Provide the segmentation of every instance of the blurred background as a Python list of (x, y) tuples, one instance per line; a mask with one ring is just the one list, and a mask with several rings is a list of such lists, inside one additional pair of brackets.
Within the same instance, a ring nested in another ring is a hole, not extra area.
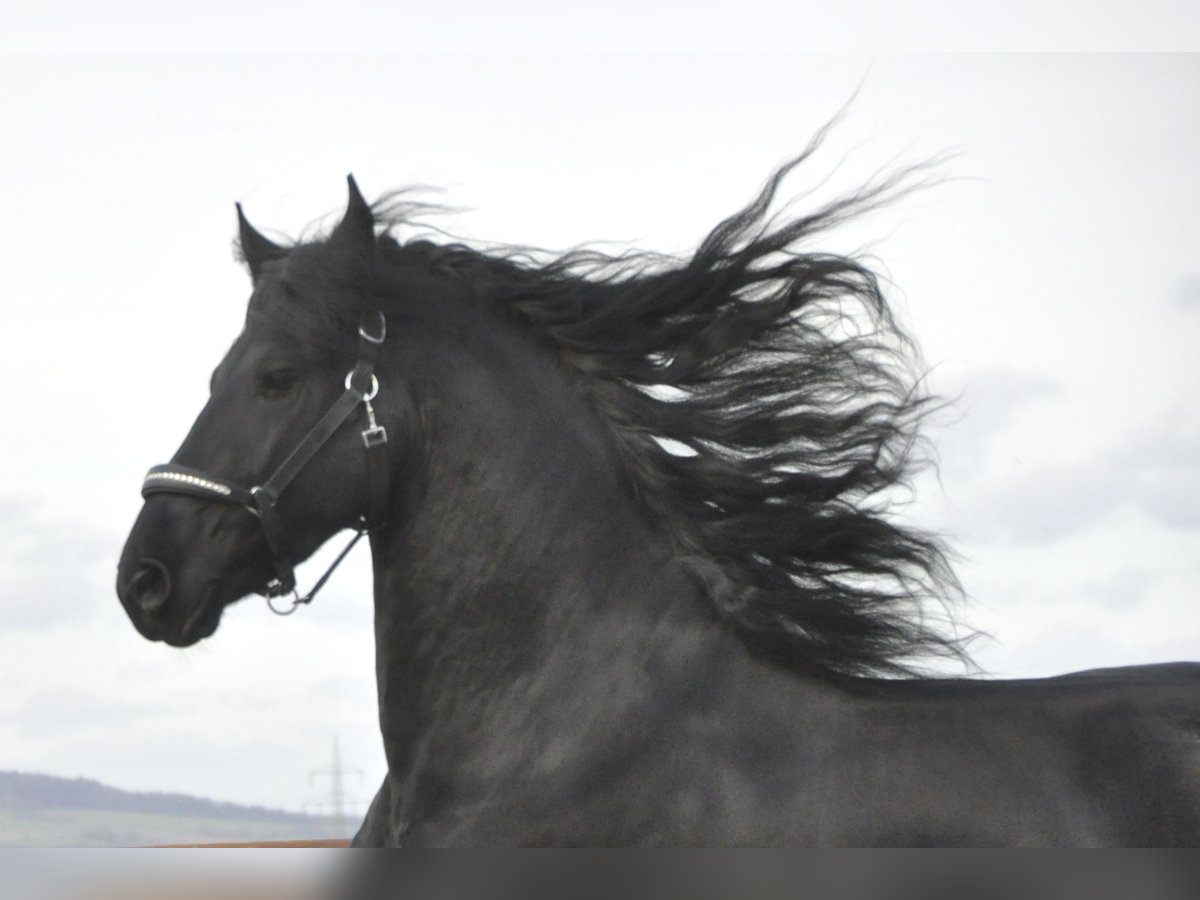
[[(920, 53), (896, 50), (1178, 49), (1197, 34), (1198, 14), (1168, 2), (1124, 26), (1099, 4), (1069, 31), (1071, 3), (1010, 10), (1002, 23), (958, 20), (945, 4), (915, 4), (937, 16), (894, 18), (881, 3), (856, 4), (848, 22), (745, 5), (725, 17), (666, 2), (657, 12), (620, 2), (586, 15), (535, 4), (417, 13), (327, 23), (303, 9), (272, 17), (219, 1), (194, 21), (167, 22), (147, 4), (128, 3), (128, 21), (98, 8), (55, 19), (32, 10), (20, 42), (0, 59), (0, 217), (4, 458), (0, 500), (0, 844), (140, 843), (247, 834), (261, 838), (351, 833), (385, 771), (376, 721), (369, 566), (360, 549), (310, 609), (280, 620), (254, 598), (229, 609), (216, 636), (184, 652), (142, 640), (126, 619), (113, 590), (117, 554), (138, 510), (144, 469), (170, 457), (206, 398), (209, 375), (241, 327), (249, 281), (231, 256), (236, 199), (259, 228), (291, 236), (342, 211), (348, 171), (369, 197), (412, 184), (441, 189), (430, 197), (463, 210), (442, 223), (459, 236), (560, 249), (595, 241), (685, 254), (851, 99), (844, 119), (816, 157), (785, 184), (797, 207), (853, 189), (880, 170), (938, 157), (941, 183), (831, 235), (828, 250), (871, 254), (905, 323), (922, 344), (933, 390), (959, 399), (929, 434), (941, 454), (940, 476), (921, 479), (910, 515), (950, 536), (970, 602), (957, 613), (964, 626), (989, 633), (973, 649), (987, 675), (1024, 678), (1098, 666), (1200, 658), (1200, 177), (1200, 56), (1192, 54)], [(204, 808), (188, 798), (130, 798), (79, 778), (131, 792), (173, 793), (220, 801)], [(255, 50), (255, 39), (301, 52), (331, 45), (342, 53), (182, 52)], [(309, 584), (327, 554), (300, 571)]]

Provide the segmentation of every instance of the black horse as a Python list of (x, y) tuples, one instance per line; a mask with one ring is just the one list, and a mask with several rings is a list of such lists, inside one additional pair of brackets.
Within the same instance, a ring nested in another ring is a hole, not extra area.
[(379, 715), (389, 771), (355, 840), (358, 845), (1198, 845), (1200, 837), (1200, 664), (1179, 664), (1085, 672), (1047, 680), (1003, 681), (917, 677), (922, 658), (966, 653), (929, 612), (945, 609), (958, 590), (940, 542), (888, 513), (917, 461), (917, 427), (931, 401), (914, 388), (913, 349), (893, 320), (873, 273), (859, 261), (810, 249), (823, 230), (892, 196), (894, 180), (797, 218), (769, 213), (782, 176), (806, 154), (778, 171), (750, 205), (717, 226), (689, 259), (579, 251), (561, 256), (395, 237), (412, 213), (397, 198), (369, 207), (351, 179), (348, 210), (326, 238), (280, 247), (240, 220), (240, 248), (254, 284), (244, 330), (212, 376), (211, 397), (171, 464), (151, 469), (143, 489), (147, 499), (121, 556), (117, 593), (143, 636), (184, 647), (213, 634), (225, 606), (255, 592), (282, 596), (294, 588), (292, 568), (341, 528), (369, 533), (373, 557)]

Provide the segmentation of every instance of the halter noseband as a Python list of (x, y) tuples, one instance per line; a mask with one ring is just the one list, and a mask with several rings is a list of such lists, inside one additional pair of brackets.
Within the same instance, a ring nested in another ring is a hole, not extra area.
[[(144, 498), (159, 493), (184, 495), (243, 507), (258, 518), (272, 556), (276, 575), (263, 592), (268, 600), (289, 593), (295, 596), (291, 609), (281, 610), (271, 605), (272, 610), (283, 615), (290, 614), (300, 605), (309, 603), (360, 538), (369, 531), (380, 527), (387, 504), (389, 472), (386, 445), (388, 441), (386, 429), (377, 424), (372, 403), (380, 387), (374, 369), (378, 349), (386, 337), (386, 319), (377, 311), (378, 325), (376, 334), (369, 333), (365, 324), (359, 327), (359, 353), (356, 365), (345, 377), (345, 390), (304, 438), (263, 484), (246, 489), (232, 481), (187, 467), (171, 464), (154, 466), (146, 474), (141, 491)], [(285, 553), (284, 529), (277, 510), (280, 495), (320, 449), (361, 404), (366, 408), (367, 426), (360, 434), (367, 454), (369, 482), (369, 510), (360, 520), (355, 535), (312, 589), (302, 598), (296, 590), (294, 566)]]

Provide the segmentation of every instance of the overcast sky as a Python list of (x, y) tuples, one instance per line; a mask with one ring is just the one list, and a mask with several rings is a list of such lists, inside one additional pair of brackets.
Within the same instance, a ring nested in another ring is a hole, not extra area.
[(995, 676), (1043, 675), (1086, 667), (1200, 657), (1200, 176), (1200, 57), (741, 53), (544, 53), (525, 54), (5, 56), (0, 63), (3, 330), (0, 334), (5, 461), (0, 507), (0, 768), (96, 777), (125, 788), (171, 790), (298, 809), (324, 793), (308, 772), (326, 764), (336, 734), (346, 763), (366, 773), (347, 793), (366, 800), (383, 773), (374, 697), (369, 580), (365, 547), (309, 610), (281, 620), (254, 599), (229, 610), (215, 637), (185, 652), (141, 639), (113, 593), (116, 557), (138, 509), (143, 470), (170, 457), (205, 399), (209, 374), (239, 330), (249, 283), (231, 255), (236, 199), (258, 226), (290, 234), (340, 210), (350, 170), (369, 196), (414, 183), (442, 188), (444, 202), (468, 208), (450, 224), (466, 236), (560, 248), (598, 239), (684, 253), (861, 88), (841, 127), (787, 191), (851, 189), (879, 168), (947, 153), (943, 183), (830, 238), (834, 251), (867, 246), (894, 286), (892, 297), (923, 346), (935, 390), (962, 397), (932, 435), (942, 455), (941, 480), (922, 480), (913, 515), (953, 536), (970, 602), (959, 617), (993, 637), (976, 645), (978, 663)]

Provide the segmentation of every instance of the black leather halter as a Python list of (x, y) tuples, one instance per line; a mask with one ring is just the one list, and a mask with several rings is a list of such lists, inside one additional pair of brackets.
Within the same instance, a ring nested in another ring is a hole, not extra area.
[[(377, 311), (375, 334), (368, 332), (365, 322), (359, 329), (359, 353), (356, 365), (345, 377), (345, 390), (304, 438), (264, 483), (247, 489), (232, 481), (187, 467), (171, 464), (154, 466), (146, 474), (141, 491), (144, 498), (161, 493), (184, 495), (243, 507), (259, 519), (272, 556), (276, 576), (262, 593), (269, 599), (293, 592), (294, 605), (288, 610), (271, 609), (282, 614), (290, 614), (301, 604), (309, 603), (362, 535), (381, 526), (389, 495), (389, 470), (386, 445), (388, 441), (386, 429), (376, 423), (372, 401), (378, 393), (379, 385), (374, 369), (378, 349), (386, 337), (386, 319)], [(368, 459), (369, 490), (369, 510), (361, 517), (354, 537), (312, 589), (302, 597), (296, 592), (294, 565), (288, 555), (285, 531), (276, 507), (282, 493), (319, 450), (362, 404), (365, 408), (368, 426), (360, 433)]]

